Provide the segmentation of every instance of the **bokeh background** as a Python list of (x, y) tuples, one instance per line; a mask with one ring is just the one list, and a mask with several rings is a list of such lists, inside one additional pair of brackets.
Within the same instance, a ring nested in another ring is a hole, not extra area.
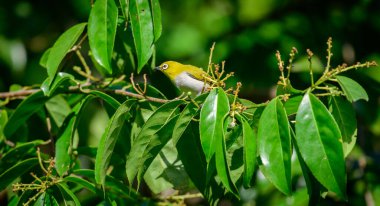
[[(213, 42), (216, 42), (213, 61), (217, 63), (225, 60), (227, 72), (235, 71), (235, 76), (230, 82), (231, 86), (240, 80), (243, 84), (243, 89), (240, 95), (257, 103), (265, 101), (272, 97), (279, 74), (275, 57), (276, 50), (280, 51), (286, 63), (291, 47), (296, 47), (298, 51), (291, 79), (296, 88), (303, 89), (310, 84), (306, 54), (306, 48), (311, 49), (315, 55), (313, 59), (314, 74), (322, 72), (326, 62), (326, 42), (330, 35), (333, 39), (333, 66), (343, 63), (351, 64), (361, 61), (374, 60), (380, 63), (380, 1), (374, 0), (208, 0), (175, 1), (161, 0), (163, 32), (157, 44), (157, 64), (167, 60), (174, 60), (205, 68), (208, 62), (209, 50)], [(52, 45), (61, 33), (74, 24), (87, 21), (90, 9), (90, 0), (23, 0), (4, 1), (0, 0), (0, 91), (8, 91), (13, 84), (25, 85), (39, 85), (46, 77), (46, 72), (38, 63), (43, 52)], [(345, 74), (361, 83), (370, 95), (369, 102), (360, 101), (354, 104), (358, 117), (358, 140), (357, 145), (347, 160), (349, 202), (339, 205), (380, 205), (380, 67), (351, 72)], [(242, 193), (243, 201), (260, 205), (305, 205), (307, 201), (306, 190), (301, 188), (291, 197), (282, 196), (271, 184), (258, 177), (257, 188), (252, 192)], [(175, 92), (171, 85), (166, 83), (162, 74), (151, 72), (147, 67), (144, 72), (148, 73), (154, 85), (170, 94)], [(337, 204), (334, 199), (328, 198), (322, 204)], [(294, 170), (294, 177), (300, 176), (300, 171)], [(301, 183), (294, 181), (296, 186)]]

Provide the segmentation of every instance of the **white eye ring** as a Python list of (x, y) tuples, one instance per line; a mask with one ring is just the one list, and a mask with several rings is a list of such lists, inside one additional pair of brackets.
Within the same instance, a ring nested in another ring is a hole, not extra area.
[(168, 68), (168, 64), (163, 64), (162, 67), (163, 70), (166, 70)]

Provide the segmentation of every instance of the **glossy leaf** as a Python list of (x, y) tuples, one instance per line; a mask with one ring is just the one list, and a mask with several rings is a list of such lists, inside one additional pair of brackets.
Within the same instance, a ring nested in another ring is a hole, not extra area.
[[(174, 145), (176, 145), (178, 141), (187, 128), (188, 126), (197, 114), (199, 114), (199, 109), (200, 111), (199, 105), (196, 105), (192, 102), (186, 105), (186, 106), (181, 113), (175, 126), (173, 130), (172, 140)], [(194, 98), (196, 99), (193, 100), (199, 104), (203, 103), (204, 99), (206, 98), (208, 94), (206, 93)]]
[(47, 71), (49, 79), (49, 85), (48, 83), (49, 87), (54, 80), (54, 79), (59, 69), (59, 67), (62, 61), (66, 55), (78, 40), (81, 35), (83, 32), (86, 25), (86, 23), (81, 23), (72, 27), (63, 33), (58, 39), (50, 50), (48, 58), (46, 63)]
[(79, 206), (81, 205), (79, 200), (76, 196), (65, 184), (61, 182), (56, 184), (63, 197), (64, 204), (67, 205), (72, 205)]
[(308, 167), (303, 159), (296, 141), (295, 138), (295, 134), (293, 129), (291, 129), (292, 140), (294, 144), (294, 149), (297, 155), (297, 158), (301, 168), (302, 172), (306, 185), (309, 197), (309, 203), (317, 203), (319, 199), (321, 190), (320, 190), (321, 185), (320, 184), (312, 174)]
[(47, 64), (48, 58), (50, 54), (51, 48), (48, 48), (43, 54), (41, 58), (40, 59), (39, 63), (42, 67), (47, 68)]
[(129, 9), (130, 15), (130, 19), (134, 42), (136, 50), (138, 62), (138, 67), (137, 72), (139, 73), (150, 58), (152, 54), (152, 48), (154, 40), (154, 34), (153, 19), (152, 14), (150, 9), (149, 0), (130, 0)]
[(235, 195), (238, 199), (239, 196), (238, 191), (234, 183), (231, 178), (230, 170), (226, 155), (226, 149), (225, 136), (224, 134), (225, 132), (223, 128), (223, 123), (222, 126), (222, 134), (220, 135), (216, 135), (215, 138), (215, 161), (217, 174), (221, 181), (228, 191)]
[(262, 114), (260, 119), (257, 136), (258, 140), (258, 151), (260, 156), (261, 164), (260, 168), (266, 178), (272, 182), (280, 191), (287, 195), (291, 195), (291, 155), (292, 149), (291, 144), (290, 127), (288, 119), (284, 108), (281, 102), (278, 98), (275, 98), (267, 105)]
[[(113, 151), (116, 143), (120, 135), (119, 135), (125, 122), (131, 117), (130, 111), (133, 109), (136, 102), (135, 100), (128, 100), (121, 104), (120, 106), (116, 111), (109, 121), (105, 131), (102, 136), (100, 140), (99, 145), (97, 152), (95, 164), (95, 178), (97, 183), (104, 185), (106, 175)], [(128, 141), (126, 144), (130, 144)]]
[[(158, 134), (161, 130), (162, 127), (167, 124), (171, 117), (176, 113), (177, 109), (180, 104), (185, 103), (181, 100), (175, 100), (167, 103), (158, 108), (149, 118), (142, 127), (140, 131), (137, 135), (132, 144), (131, 150), (127, 157), (126, 172), (128, 180), (131, 184), (134, 179), (144, 163), (144, 158), (149, 158), (144, 156), (144, 152), (148, 151), (148, 147), (151, 143), (149, 142), (154, 141), (152, 142), (158, 141), (159, 136)], [(166, 135), (171, 135), (171, 132), (166, 131)], [(143, 175), (140, 171), (139, 175)], [(143, 176), (139, 176), (140, 179)], [(170, 131), (172, 131), (173, 127)]]
[(343, 90), (344, 94), (345, 94), (347, 99), (351, 102), (357, 101), (358, 100), (363, 99), (367, 101), (369, 100), (368, 95), (362, 86), (358, 83), (350, 78), (343, 76), (336, 76), (337, 79), (339, 84)]
[(209, 163), (211, 159), (215, 152), (217, 138), (223, 137), (223, 122), (225, 117), (229, 111), (229, 102), (227, 96), (223, 90), (218, 88), (214, 88), (210, 93), (206, 99), (201, 109), (200, 118), (200, 135), (202, 147), (205, 154), (206, 160)]
[(161, 10), (160, 5), (158, 0), (149, 0), (150, 2), (151, 11), (153, 20), (154, 38), (154, 42), (156, 42), (159, 38), (160, 37), (162, 32), (161, 15)]
[(49, 192), (45, 192), (39, 196), (34, 204), (36, 206), (59, 206), (58, 202), (57, 201), (54, 196), (48, 193)]
[(4, 135), (8, 138), (10, 138), (17, 130), (20, 126), (24, 125), (26, 120), (41, 108), (49, 98), (45, 96), (44, 96), (42, 91), (39, 91), (29, 96), (19, 104), (14, 112), (10, 117), (4, 129)]
[(59, 72), (55, 77), (53, 81), (51, 81), (51, 77), (46, 78), (44, 82), (42, 83), (41, 88), (45, 96), (51, 96), (64, 82), (75, 79), (73, 75), (67, 73), (61, 72)]
[(257, 136), (246, 119), (238, 114), (236, 117), (241, 124), (243, 129), (243, 154), (244, 164), (243, 183), (245, 187), (247, 187), (251, 186), (251, 182), (254, 172), (256, 164), (257, 148)]
[(67, 177), (63, 178), (63, 181), (67, 182), (71, 182), (82, 186), (88, 190), (94, 193), (95, 193), (99, 190), (95, 187), (95, 184), (88, 181), (83, 178), (78, 176), (71, 175), (69, 176), (65, 176)]
[(333, 117), (319, 99), (310, 93), (306, 93), (301, 103), (296, 116), (296, 123), (295, 127), (296, 131), (296, 141), (303, 159), (310, 170), (319, 182), (329, 190), (334, 192), (339, 196), (346, 199), (346, 195), (345, 190), (346, 186), (345, 165), (343, 154), (341, 134), (337, 125)]
[(343, 148), (345, 156), (346, 157), (351, 150), (350, 151), (351, 146), (348, 146), (352, 143), (355, 144), (353, 137), (356, 131), (357, 126), (357, 122), (355, 112), (352, 103), (351, 103), (345, 99), (339, 96), (331, 96), (330, 99), (329, 103), (331, 108), (331, 112), (333, 116), (339, 127), (342, 136), (343, 142)]
[(4, 172), (5, 173), (0, 174), (0, 190), (2, 190), (5, 188), (17, 178), (19, 177), (30, 170), (33, 167), (38, 164), (38, 159), (36, 158), (30, 158), (17, 163)]
[(116, 110), (121, 105), (116, 99), (111, 96), (107, 94), (96, 90), (93, 90), (89, 93), (100, 98), (103, 100), (109, 105)]
[(55, 167), (59, 175), (62, 176), (69, 170), (72, 162), (72, 144), (75, 132), (77, 125), (77, 119), (81, 116), (80, 114), (82, 110), (86, 104), (93, 96), (88, 96), (82, 100), (74, 107), (72, 111), (65, 119), (58, 135), (58, 138), (55, 144)]
[[(147, 134), (143, 128), (137, 138), (134, 142), (130, 152), (127, 157), (126, 168), (126, 172), (129, 183), (131, 184), (136, 176), (137, 176), (138, 185), (137, 188), (139, 187), (141, 179), (152, 162), (161, 150), (171, 138), (171, 132), (167, 131), (172, 131), (176, 122), (178, 118), (178, 114), (166, 122), (163, 126), (159, 128), (152, 134), (147, 138), (146, 134)], [(146, 122), (149, 123), (149, 120)]]
[(94, 4), (92, 9), (90, 13), (88, 24), (88, 33), (89, 43), (93, 56), (98, 64), (104, 68), (108, 74), (112, 74), (112, 70), (111, 61), (114, 45), (116, 33), (118, 14), (118, 10), (114, 0), (97, 0)]

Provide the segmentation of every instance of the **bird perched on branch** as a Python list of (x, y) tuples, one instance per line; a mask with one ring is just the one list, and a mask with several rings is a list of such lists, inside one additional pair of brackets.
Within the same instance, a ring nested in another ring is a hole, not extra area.
[(210, 86), (206, 82), (207, 73), (200, 68), (195, 66), (190, 65), (186, 65), (173, 61), (166, 61), (159, 66), (154, 68), (163, 72), (172, 82), (175, 86), (183, 92), (187, 93), (191, 92), (190, 97), (195, 97), (202, 93), (206, 89)]

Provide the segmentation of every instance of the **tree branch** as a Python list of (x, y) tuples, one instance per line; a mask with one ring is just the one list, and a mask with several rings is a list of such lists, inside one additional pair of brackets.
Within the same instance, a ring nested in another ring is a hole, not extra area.
[[(132, 97), (138, 99), (144, 99), (148, 101), (161, 103), (165, 103), (170, 101), (172, 100), (158, 98), (154, 97), (146, 96), (134, 93), (120, 89), (112, 90), (108, 89), (92, 89), (110, 94), (114, 94)], [(31, 89), (29, 90), (23, 90), (11, 92), (0, 92), (0, 99), (7, 99), (24, 98), (30, 95), (39, 91), (41, 90), (39, 89)], [(69, 93), (71, 92), (75, 93), (79, 92), (84, 93), (84, 92), (80, 90), (78, 86), (74, 86), (69, 88)]]

